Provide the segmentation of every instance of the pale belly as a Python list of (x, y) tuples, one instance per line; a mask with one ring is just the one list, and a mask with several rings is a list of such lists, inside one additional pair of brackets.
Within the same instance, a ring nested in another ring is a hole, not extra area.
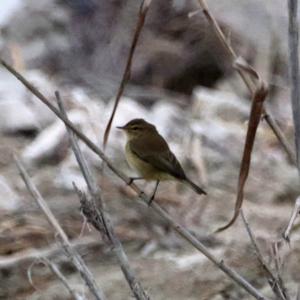
[(138, 174), (142, 177), (147, 180), (174, 180), (174, 176), (167, 174), (169, 173), (162, 172), (148, 163), (142, 160), (133, 153), (129, 148), (128, 144), (127, 143), (125, 152), (126, 154), (126, 158), (128, 163), (133, 169), (137, 171)]

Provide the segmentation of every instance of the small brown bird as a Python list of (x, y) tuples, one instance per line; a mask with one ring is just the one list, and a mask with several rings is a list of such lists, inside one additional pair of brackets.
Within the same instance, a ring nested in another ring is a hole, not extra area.
[(127, 142), (125, 150), (126, 154), (126, 158), (130, 166), (136, 170), (141, 177), (135, 177), (131, 178), (130, 184), (135, 180), (141, 179), (148, 180), (156, 180), (156, 185), (152, 197), (150, 198), (149, 205), (153, 200), (160, 181), (169, 180), (178, 180), (187, 184), (198, 194), (207, 194), (204, 190), (190, 180), (186, 175), (175, 155), (171, 151), (165, 139), (160, 135), (155, 126), (142, 119), (133, 119), (124, 126), (116, 128), (124, 130), (127, 136)]

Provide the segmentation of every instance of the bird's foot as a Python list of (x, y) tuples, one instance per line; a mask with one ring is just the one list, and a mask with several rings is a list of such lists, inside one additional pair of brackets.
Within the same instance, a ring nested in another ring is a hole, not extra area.
[(148, 205), (149, 207), (151, 205), (154, 199), (155, 195), (157, 191), (158, 186), (160, 182), (160, 180), (157, 180), (156, 183), (155, 188), (152, 195), (149, 200)]
[(129, 186), (134, 182), (134, 178), (130, 177), (128, 182), (127, 183), (128, 187)]
[(155, 194), (154, 194), (149, 198), (148, 205), (149, 207), (152, 203), (155, 197)]
[(129, 177), (129, 182), (128, 180), (127, 185), (129, 185), (129, 186), (136, 180), (141, 180), (144, 178), (142, 177)]

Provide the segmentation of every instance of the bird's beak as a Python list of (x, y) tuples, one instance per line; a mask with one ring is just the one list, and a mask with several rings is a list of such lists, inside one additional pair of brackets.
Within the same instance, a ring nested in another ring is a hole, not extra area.
[(123, 130), (125, 129), (125, 126), (117, 126), (116, 128)]

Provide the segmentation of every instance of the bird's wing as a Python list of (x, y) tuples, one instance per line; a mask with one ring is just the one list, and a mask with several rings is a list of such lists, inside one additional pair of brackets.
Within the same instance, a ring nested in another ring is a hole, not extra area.
[[(151, 137), (151, 139), (147, 138), (148, 139), (135, 139), (129, 142), (129, 146), (133, 153), (139, 157), (142, 160), (150, 164), (159, 170), (167, 173), (179, 179), (186, 179), (186, 176), (179, 162), (174, 154), (172, 153), (164, 139), (160, 135), (156, 135)], [(148, 142), (151, 141), (151, 143)]]

